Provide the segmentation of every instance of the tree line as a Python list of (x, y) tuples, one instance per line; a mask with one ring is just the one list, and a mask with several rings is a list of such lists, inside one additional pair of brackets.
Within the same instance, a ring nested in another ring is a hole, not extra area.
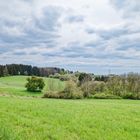
[(72, 73), (69, 71), (67, 71), (62, 68), (50, 67), (38, 67), (29, 65), (19, 64), (8, 64), (6, 65), (0, 65), (0, 77), (8, 76), (9, 75), (13, 76), (14, 75), (20, 75), (35, 76), (42, 76), (42, 77), (56, 74), (57, 73), (65, 74), (66, 73)]
[[(138, 73), (130, 73), (122, 75), (115, 75), (101, 76), (97, 76), (85, 73), (79, 73), (77, 76), (77, 74), (70, 77), (69, 80), (66, 81), (65, 88), (63, 91), (46, 91), (46, 94), (45, 92), (44, 97), (49, 98), (71, 98), (75, 99), (86, 98), (107, 99), (140, 99), (140, 74)], [(50, 82), (49, 82), (47, 86), (50, 87), (54, 87), (48, 89), (55, 89), (54, 85)]]

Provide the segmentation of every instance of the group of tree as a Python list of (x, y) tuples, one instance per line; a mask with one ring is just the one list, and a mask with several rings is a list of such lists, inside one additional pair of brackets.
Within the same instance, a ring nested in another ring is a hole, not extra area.
[(67, 81), (66, 82), (65, 88), (63, 91), (59, 92), (54, 91), (56, 92), (55, 93), (51, 92), (46, 92), (44, 96), (44, 97), (55, 98), (112, 98), (119, 98), (136, 99), (140, 99), (140, 74), (136, 73), (131, 73), (124, 75), (112, 75), (101, 77), (103, 76), (96, 78), (96, 76), (93, 77), (93, 75), (85, 73), (80, 73), (74, 77), (77, 77), (77, 80), (74, 79), (76, 78), (70, 77), (72, 78)]
[(70, 71), (66, 71), (63, 69), (58, 68), (54, 67), (42, 67), (42, 68), (34, 66), (29, 65), (17, 64), (11, 64), (7, 65), (0, 65), (0, 77), (11, 75), (21, 75), (36, 76), (43, 76), (41, 77), (46, 76), (53, 75), (57, 73), (63, 74), (68, 73), (70, 73)]
[[(46, 92), (45, 97), (69, 98), (89, 98), (94, 97), (98, 98), (103, 98), (115, 96), (123, 98), (140, 99), (140, 74), (138, 73), (131, 73), (124, 75), (115, 75), (101, 76), (97, 76), (93, 74), (82, 73), (78, 72), (72, 73), (74, 72), (64, 70), (64, 69), (50, 67), (46, 67), (42, 68), (29, 65), (17, 64), (11, 64), (7, 65), (0, 65), (0, 77), (12, 75), (23, 75), (32, 76), (32, 77), (27, 79), (28, 83), (27, 81), (26, 87), (28, 91), (41, 91), (45, 85), (43, 79), (36, 77), (44, 77), (57, 78), (62, 81), (66, 81), (66, 87), (62, 90), (64, 91), (56, 91), (55, 94), (52, 92), (47, 93)], [(49, 82), (47, 86), (52, 87), (49, 89), (53, 89), (53, 82)]]

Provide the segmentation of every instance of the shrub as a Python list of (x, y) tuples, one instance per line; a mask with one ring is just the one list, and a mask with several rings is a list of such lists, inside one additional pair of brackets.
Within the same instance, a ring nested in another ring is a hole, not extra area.
[(40, 91), (44, 88), (45, 84), (42, 78), (34, 77), (34, 76), (30, 78), (27, 78), (27, 82), (28, 81), (25, 86), (29, 92), (30, 91), (35, 92), (36, 91)]
[(62, 92), (60, 97), (67, 99), (81, 99), (85, 96), (83, 96), (83, 92), (82, 91), (77, 89), (78, 90), (73, 90), (73, 92), (66, 92), (64, 91)]
[(83, 96), (82, 92), (77, 91), (79, 92), (67, 93), (63, 92), (65, 91), (61, 92), (56, 92), (52, 91), (54, 92), (48, 92), (44, 94), (43, 98), (55, 98), (59, 99), (57, 98), (64, 99), (82, 99), (83, 97)]
[(97, 94), (96, 94), (92, 96), (91, 97), (91, 98), (98, 99), (121, 99), (121, 97), (119, 96), (108, 94), (103, 93), (99, 93)]
[(59, 92), (60, 91), (48, 91), (48, 92), (44, 94), (44, 98), (56, 98), (71, 99), (79, 99), (83, 98), (83, 93), (79, 87), (77, 87), (76, 83), (75, 83), (72, 81), (68, 81), (67, 80), (66, 85), (64, 90)]
[(126, 86), (126, 82), (125, 79), (121, 78), (123, 77), (117, 76), (113, 76), (115, 77), (110, 77), (107, 82), (106, 84), (107, 88), (106, 92), (113, 95), (122, 96), (126, 94), (127, 94)]
[[(98, 81), (93, 81), (91, 75), (83, 73), (78, 73), (78, 79), (76, 76), (72, 77), (72, 75), (67, 75), (70, 79), (67, 83), (65, 89), (61, 92), (59, 92), (59, 95), (57, 95), (58, 98), (81, 98), (86, 97), (103, 98), (111, 99), (114, 98), (119, 98), (117, 97), (128, 99), (140, 99), (140, 74), (134, 73), (130, 73), (127, 75), (111, 75), (104, 81), (106, 82)], [(56, 94), (55, 92), (54, 96), (56, 96)], [(77, 85), (76, 83), (78, 83), (78, 87)], [(79, 82), (76, 81), (78, 80)], [(95, 97), (94, 96), (95, 94)]]
[(92, 81), (88, 81), (84, 83), (81, 85), (82, 92), (83, 91), (84, 92), (84, 96), (87, 97), (88, 97), (92, 94), (93, 95), (100, 92), (100, 93), (105, 91), (105, 83), (104, 82)]
[[(107, 82), (107, 88), (106, 92), (114, 95), (120, 96), (124, 98), (125, 98), (129, 97), (138, 99), (140, 96), (140, 76), (139, 74), (131, 73), (127, 74), (129, 75), (114, 76), (109, 78), (109, 80)], [(133, 95), (128, 94), (130, 93)]]
[(48, 91), (48, 92), (44, 94), (43, 98), (60, 98), (60, 96), (59, 92), (53, 91)]
[(59, 73), (55, 73), (57, 74), (51, 75), (48, 77), (51, 78), (59, 79), (61, 75)]
[(106, 82), (108, 80), (108, 76), (100, 75), (102, 76), (95, 76), (94, 80), (97, 81), (101, 81)]
[(58, 74), (54, 74), (56, 75), (52, 75), (48, 76), (51, 78), (55, 78), (58, 79), (62, 81), (69, 81), (71, 77), (71, 75), (69, 74), (63, 74), (65, 75)]
[(78, 87), (77, 87), (76, 83), (72, 81), (68, 81), (66, 84), (65, 88), (63, 92), (64, 94), (64, 98), (73, 99), (78, 99), (83, 98), (83, 94), (82, 90)]
[(127, 76), (127, 82), (128, 80), (127, 86), (127, 90), (133, 93), (140, 94), (140, 75), (136, 73), (129, 73)]
[(70, 79), (70, 75), (66, 74), (64, 75), (62, 75), (58, 78), (62, 81), (69, 81)]
[(140, 94), (129, 93), (123, 96), (124, 99), (129, 99), (140, 100)]

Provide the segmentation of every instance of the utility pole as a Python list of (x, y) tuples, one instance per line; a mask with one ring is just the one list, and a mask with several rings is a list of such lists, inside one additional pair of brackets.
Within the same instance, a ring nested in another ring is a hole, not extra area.
[(109, 76), (111, 73), (111, 69), (109, 69), (108, 72)]

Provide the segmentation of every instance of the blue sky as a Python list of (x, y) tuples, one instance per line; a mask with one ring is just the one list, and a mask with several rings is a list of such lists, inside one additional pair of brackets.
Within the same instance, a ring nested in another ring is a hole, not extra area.
[(41, 66), (56, 66), (76, 71), (76, 70), (96, 73), (97, 74), (107, 74), (109, 70), (113, 73), (140, 72), (140, 0), (11, 0), (0, 0), (0, 64), (19, 63)]

